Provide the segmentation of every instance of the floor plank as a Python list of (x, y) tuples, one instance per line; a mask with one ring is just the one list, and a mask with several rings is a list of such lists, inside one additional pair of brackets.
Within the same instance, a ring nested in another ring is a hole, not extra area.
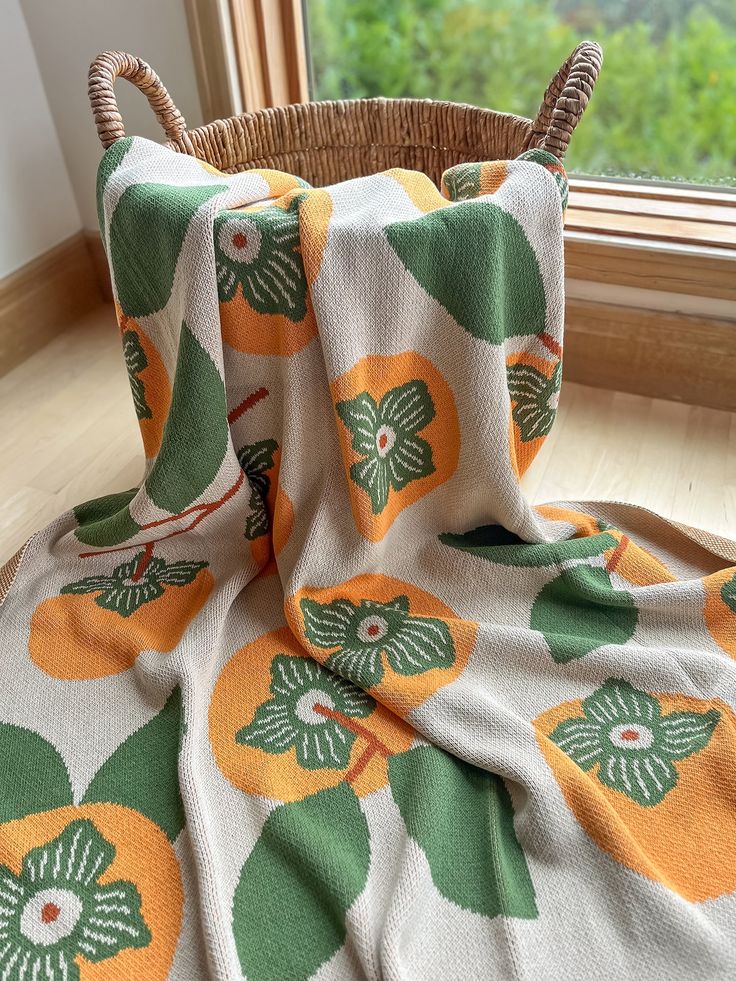
[[(0, 379), (0, 454), (5, 462), (0, 478), (0, 563), (6, 560), (35, 531), (78, 502), (136, 485), (143, 471), (143, 456), (112, 308), (99, 307)], [(663, 515), (733, 538), (736, 534), (736, 414), (565, 383), (556, 425), (523, 481), (526, 491), (535, 503), (558, 499), (598, 499), (627, 501), (648, 507)]]

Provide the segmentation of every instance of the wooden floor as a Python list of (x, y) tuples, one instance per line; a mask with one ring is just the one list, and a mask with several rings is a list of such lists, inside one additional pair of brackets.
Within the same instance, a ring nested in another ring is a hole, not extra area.
[[(0, 563), (6, 560), (32, 533), (72, 505), (103, 494), (136, 486), (142, 474), (143, 457), (112, 309), (106, 306), (78, 322), (0, 380), (0, 455), (4, 463), (0, 477)], [(627, 501), (649, 507), (665, 516), (736, 538), (736, 414), (564, 383), (557, 423), (523, 483), (535, 504), (548, 500), (603, 499)]]

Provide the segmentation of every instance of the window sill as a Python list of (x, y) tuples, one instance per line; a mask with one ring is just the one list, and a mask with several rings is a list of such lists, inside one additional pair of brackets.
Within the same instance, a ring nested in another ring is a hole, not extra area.
[(572, 179), (566, 219), (566, 253), (568, 277), (612, 284), (736, 301), (736, 193), (689, 187), (682, 188), (650, 183)]
[(591, 232), (657, 241), (736, 250), (736, 193), (691, 187), (680, 188), (652, 183), (572, 179), (566, 225), (572, 231)]
[(572, 179), (565, 231), (567, 274), (569, 278), (666, 292), (683, 293), (710, 299), (736, 301), (736, 193), (687, 187), (660, 186), (652, 183)]
[(567, 378), (584, 383), (735, 411), (736, 405), (736, 193), (625, 182), (572, 179), (565, 229), (567, 293), (565, 360)]

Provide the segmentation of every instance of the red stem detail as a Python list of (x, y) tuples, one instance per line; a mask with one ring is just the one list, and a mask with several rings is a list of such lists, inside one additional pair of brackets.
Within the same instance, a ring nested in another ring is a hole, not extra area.
[(340, 712), (317, 703), (314, 707), (314, 711), (337, 722), (357, 735), (365, 739), (368, 744), (354, 765), (347, 772), (345, 778), (348, 783), (352, 783), (359, 777), (373, 757), (378, 754), (388, 757), (392, 755), (391, 751), (376, 735), (356, 721)]
[(165, 525), (181, 519), (192, 514), (198, 514), (211, 508), (209, 504), (199, 504), (191, 507), (175, 515), (149, 522), (140, 526), (142, 530), (147, 530)]
[(562, 358), (562, 347), (549, 333), (544, 332), (538, 335), (539, 339), (550, 352), (560, 359)]
[[(196, 513), (196, 517), (187, 527), (176, 530), (159, 538), (153, 539), (146, 543), (136, 543), (98, 551), (80, 553), (79, 558), (87, 558), (102, 554), (117, 553), (140, 548), (142, 544), (146, 551), (150, 548), (152, 553), (154, 544), (185, 533), (193, 529), (205, 518), (220, 508), (237, 493), (245, 478), (245, 473), (241, 471), (236, 481), (221, 498), (213, 502), (194, 506), (176, 515), (140, 526), (144, 530), (167, 524)], [(146, 563), (146, 567), (150, 559), (150, 555)]]
[(247, 411), (260, 401), (269, 396), (269, 391), (264, 386), (252, 393), (229, 413), (227, 417), (228, 421), (231, 425)]
[(614, 550), (606, 565), (606, 569), (609, 573), (614, 572), (631, 540), (626, 535), (622, 535), (620, 542)]
[(348, 783), (353, 784), (363, 772), (372, 759), (379, 752), (374, 745), (369, 744), (351, 769), (345, 774), (345, 779)]
[[(169, 524), (191, 515), (197, 515), (186, 528), (179, 529), (144, 544), (144, 551), (137, 565), (132, 580), (136, 582), (140, 581), (153, 555), (154, 545), (158, 542), (168, 539), (192, 530), (203, 520), (226, 503), (239, 489), (246, 477), (242, 470), (236, 481), (222, 497), (214, 502), (195, 505), (177, 514), (140, 525), (140, 530), (148, 530)], [(261, 387), (252, 393), (229, 413), (227, 417), (229, 425), (233, 423), (249, 409), (270, 394), (267, 388)], [(116, 553), (140, 548), (141, 543), (90, 552), (80, 553), (79, 558), (92, 557), (96, 555)], [(121, 330), (127, 329), (129, 317), (123, 313), (120, 324)]]
[(150, 542), (146, 544), (146, 545), (132, 577), (132, 582), (139, 582), (148, 566), (153, 555), (154, 544)]

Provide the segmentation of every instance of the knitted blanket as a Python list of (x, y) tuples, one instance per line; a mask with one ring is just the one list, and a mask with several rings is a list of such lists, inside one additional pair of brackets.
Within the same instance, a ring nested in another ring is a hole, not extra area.
[(396, 170), (318, 190), (287, 174), (260, 169), (229, 177), (194, 159), (134, 137), (113, 144), (99, 167), (98, 210), (112, 273), (123, 351), (147, 462), (141, 486), (82, 504), (34, 536), (0, 578), (0, 977), (5, 981), (120, 979), (285, 979), (722, 978), (733, 973), (736, 950), (736, 569), (664, 521), (633, 508), (566, 504), (530, 507), (518, 483), (553, 425), (562, 377), (564, 170), (549, 154), (532, 150), (514, 161), (460, 165), (445, 173), (441, 192), (422, 174)]

